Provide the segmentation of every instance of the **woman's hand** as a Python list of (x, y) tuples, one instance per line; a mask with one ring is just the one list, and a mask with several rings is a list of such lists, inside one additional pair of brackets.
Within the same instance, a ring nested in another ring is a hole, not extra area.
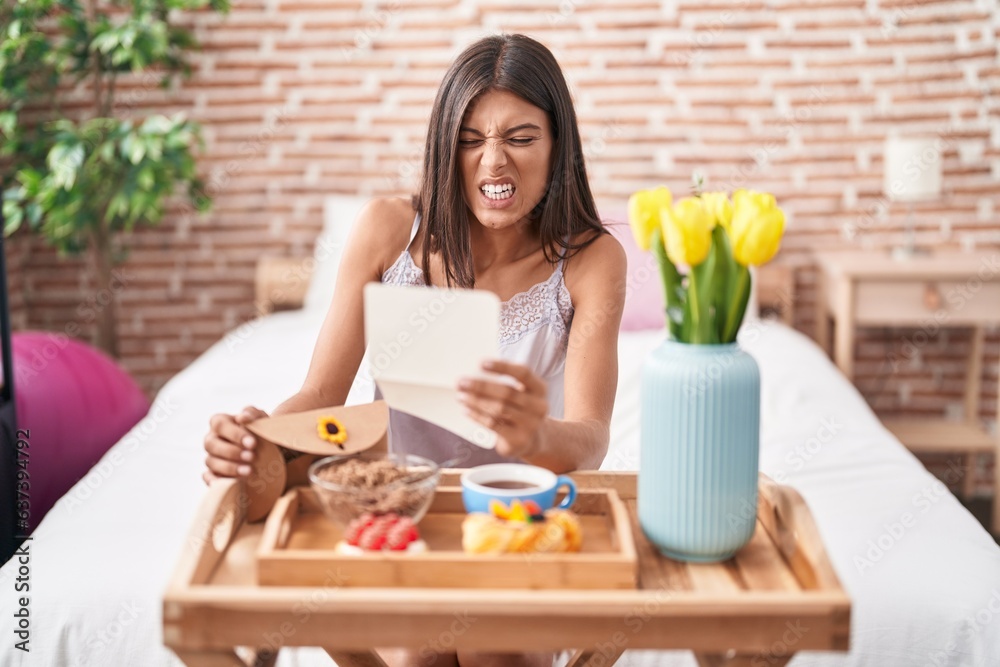
[(464, 378), (459, 384), (459, 400), (466, 408), (470, 418), (495, 431), (499, 437), (496, 448), (500, 455), (525, 459), (538, 453), (541, 446), (541, 428), (548, 414), (547, 387), (544, 381), (527, 366), (496, 360), (483, 363), (484, 370), (513, 377), (519, 386), (482, 379)]
[(206, 462), (207, 470), (202, 474), (206, 485), (218, 477), (244, 477), (250, 474), (255, 454), (256, 438), (243, 425), (268, 415), (264, 411), (248, 406), (237, 415), (215, 414), (210, 418), (210, 430), (204, 439), (204, 448), (207, 453)]

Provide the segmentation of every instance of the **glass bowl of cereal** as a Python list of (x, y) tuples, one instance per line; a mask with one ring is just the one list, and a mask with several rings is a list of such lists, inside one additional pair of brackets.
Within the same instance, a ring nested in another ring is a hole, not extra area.
[(323, 511), (330, 520), (342, 527), (347, 527), (355, 520), (363, 516), (395, 515), (399, 517), (408, 517), (414, 525), (423, 518), (431, 503), (441, 474), (438, 464), (426, 458), (410, 454), (391, 453), (376, 454), (363, 452), (355, 455), (325, 457), (313, 463), (307, 471), (311, 486)]

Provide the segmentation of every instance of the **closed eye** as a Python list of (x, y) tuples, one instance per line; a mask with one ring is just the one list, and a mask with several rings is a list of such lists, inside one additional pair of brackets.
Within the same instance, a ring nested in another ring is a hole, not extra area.
[[(536, 137), (513, 137), (515, 138), (506, 139), (503, 143), (508, 143), (515, 146), (525, 146), (529, 145), (535, 141)], [(460, 139), (458, 143), (462, 148), (471, 148), (480, 146), (484, 143), (484, 139)]]

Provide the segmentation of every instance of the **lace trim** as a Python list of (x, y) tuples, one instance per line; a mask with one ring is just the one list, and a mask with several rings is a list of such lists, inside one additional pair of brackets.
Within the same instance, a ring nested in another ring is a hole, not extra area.
[[(510, 345), (550, 323), (562, 339), (563, 346), (568, 345), (568, 332), (574, 312), (570, 294), (564, 283), (561, 266), (546, 280), (541, 282), (501, 303), (499, 345)], [(382, 282), (388, 284), (421, 286), (425, 284), (422, 270), (417, 267), (408, 251), (404, 251), (382, 277)]]

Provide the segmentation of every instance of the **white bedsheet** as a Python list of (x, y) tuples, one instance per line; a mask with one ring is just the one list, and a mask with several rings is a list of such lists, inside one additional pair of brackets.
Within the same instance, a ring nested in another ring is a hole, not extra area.
[[(749, 326), (743, 342), (761, 364), (763, 385), (761, 466), (766, 473), (796, 487), (809, 503), (837, 570), (853, 602), (851, 654), (801, 653), (792, 665), (847, 666), (1000, 665), (1000, 550), (975, 521), (878, 422), (858, 394), (808, 339), (775, 323)], [(179, 665), (161, 642), (161, 597), (203, 493), (201, 440), (210, 414), (254, 404), (268, 410), (296, 390), (304, 375), (320, 321), (318, 314), (302, 311), (275, 315), (236, 329), (165, 386), (149, 415), (49, 512), (31, 540), (31, 654), (14, 650), (16, 562), (9, 562), (0, 572), (0, 653), (3, 665)], [(661, 332), (623, 333), (620, 346), (620, 376), (608, 469), (635, 469), (638, 461), (638, 373), (643, 355), (664, 337)], [(631, 664), (694, 665), (689, 653), (628, 652), (625, 659)], [(330, 660), (317, 649), (285, 649), (278, 665), (327, 665)], [(867, 552), (881, 541), (885, 553)], [(901, 527), (906, 513), (912, 516), (909, 527)]]

